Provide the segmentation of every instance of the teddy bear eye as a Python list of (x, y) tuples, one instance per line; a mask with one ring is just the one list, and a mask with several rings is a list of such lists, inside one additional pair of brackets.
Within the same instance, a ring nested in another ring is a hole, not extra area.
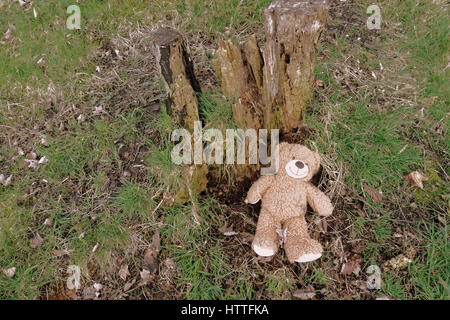
[(295, 160), (295, 156), (292, 156), (292, 160)]

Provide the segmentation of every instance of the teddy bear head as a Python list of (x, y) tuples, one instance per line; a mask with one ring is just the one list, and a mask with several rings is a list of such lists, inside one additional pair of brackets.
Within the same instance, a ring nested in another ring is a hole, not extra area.
[(312, 151), (303, 145), (295, 144), (281, 143), (279, 146), (279, 169), (277, 175), (287, 176), (291, 178), (303, 181), (308, 181), (319, 171), (320, 165), (320, 155), (316, 152)]

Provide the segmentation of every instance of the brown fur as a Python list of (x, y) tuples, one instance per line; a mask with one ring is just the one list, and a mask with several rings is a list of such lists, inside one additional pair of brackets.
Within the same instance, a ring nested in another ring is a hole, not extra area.
[[(246, 203), (255, 203), (262, 199), (262, 206), (252, 247), (254, 250), (256, 245), (261, 248), (273, 250), (274, 254), (278, 250), (279, 244), (277, 229), (287, 228), (284, 247), (287, 257), (291, 263), (295, 262), (299, 257), (308, 254), (322, 254), (322, 246), (308, 235), (307, 224), (305, 218), (307, 203), (321, 216), (325, 217), (331, 215), (333, 207), (329, 198), (309, 182), (318, 171), (320, 167), (320, 158), (319, 154), (310, 150), (304, 145), (281, 143), (279, 147), (279, 169), (277, 174), (269, 176), (262, 176), (252, 185), (247, 194)], [(309, 168), (307, 176), (300, 178), (294, 178), (288, 175), (285, 168), (288, 163), (294, 161), (301, 160)]]

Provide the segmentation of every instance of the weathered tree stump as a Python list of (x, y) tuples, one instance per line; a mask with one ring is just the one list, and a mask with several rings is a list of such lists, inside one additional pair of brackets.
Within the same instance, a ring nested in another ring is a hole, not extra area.
[(222, 92), (227, 96), (232, 98), (235, 102), (232, 106), (234, 119), (238, 126), (246, 129), (250, 128), (259, 129), (263, 124), (263, 103), (260, 90), (262, 89), (262, 58), (256, 42), (256, 38), (251, 37), (246, 44), (244, 51), (229, 40), (226, 41), (220, 40), (215, 63), (215, 70), (221, 81)]
[(163, 28), (155, 32), (154, 37), (154, 53), (157, 59), (160, 72), (164, 80), (169, 100), (167, 104), (168, 108), (167, 112), (176, 123), (192, 132), (194, 128), (194, 122), (199, 120), (198, 102), (196, 93), (201, 91), (200, 86), (194, 74), (192, 61), (188, 54), (181, 34), (171, 29)]
[[(153, 46), (153, 50), (157, 60), (159, 69), (165, 83), (166, 89), (168, 93), (167, 111), (176, 124), (193, 134), (195, 121), (199, 121), (199, 115), (197, 94), (202, 90), (194, 74), (193, 65), (185, 46), (182, 35), (174, 30), (166, 28), (161, 28), (154, 33)], [(193, 194), (198, 194), (206, 189), (207, 181), (207, 165), (191, 165), (183, 168), (183, 177), (186, 188), (179, 191), (177, 195), (173, 197), (173, 201), (179, 203), (185, 202), (192, 199)]]
[[(262, 66), (263, 66), (262, 57), (255, 37), (250, 37), (243, 50), (229, 40), (225, 41), (221, 40), (217, 52), (217, 58), (214, 63), (214, 67), (217, 74), (221, 80), (221, 87), (224, 94), (234, 100), (232, 107), (234, 120), (239, 127), (243, 129), (258, 129), (262, 128), (264, 121), (263, 115), (264, 111), (264, 107), (261, 91), (263, 87)], [(236, 164), (233, 176), (233, 180), (240, 180), (251, 177), (259, 168), (259, 166), (249, 165), (249, 154), (246, 154), (246, 164)], [(248, 150), (249, 141), (245, 140), (245, 150)]]
[(234, 120), (241, 126), (247, 128), (253, 128), (280, 129), (285, 132), (289, 132), (299, 127), (304, 109), (313, 95), (314, 85), (314, 48), (325, 25), (328, 13), (328, 6), (325, 0), (300, 1), (296, 0), (275, 0), (265, 11), (265, 26), (266, 42), (261, 50), (258, 46), (256, 40), (253, 36), (245, 44), (244, 49), (240, 49), (230, 41), (220, 41), (215, 64), (217, 74), (220, 79), (224, 94), (237, 99), (237, 103), (233, 107)]
[(299, 126), (305, 106), (313, 96), (314, 86), (314, 50), (320, 35), (326, 23), (328, 12), (327, 2), (323, 0), (300, 1), (296, 0), (276, 0), (265, 11), (265, 25), (266, 41), (263, 51), (265, 65), (264, 72), (265, 128), (279, 128), (285, 131), (291, 131)]

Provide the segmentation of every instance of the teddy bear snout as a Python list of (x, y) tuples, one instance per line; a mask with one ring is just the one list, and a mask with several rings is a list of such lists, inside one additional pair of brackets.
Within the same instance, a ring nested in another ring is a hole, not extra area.
[(300, 169), (304, 168), (304, 163), (301, 161), (296, 161), (296, 164), (295, 162), (296, 167)]

